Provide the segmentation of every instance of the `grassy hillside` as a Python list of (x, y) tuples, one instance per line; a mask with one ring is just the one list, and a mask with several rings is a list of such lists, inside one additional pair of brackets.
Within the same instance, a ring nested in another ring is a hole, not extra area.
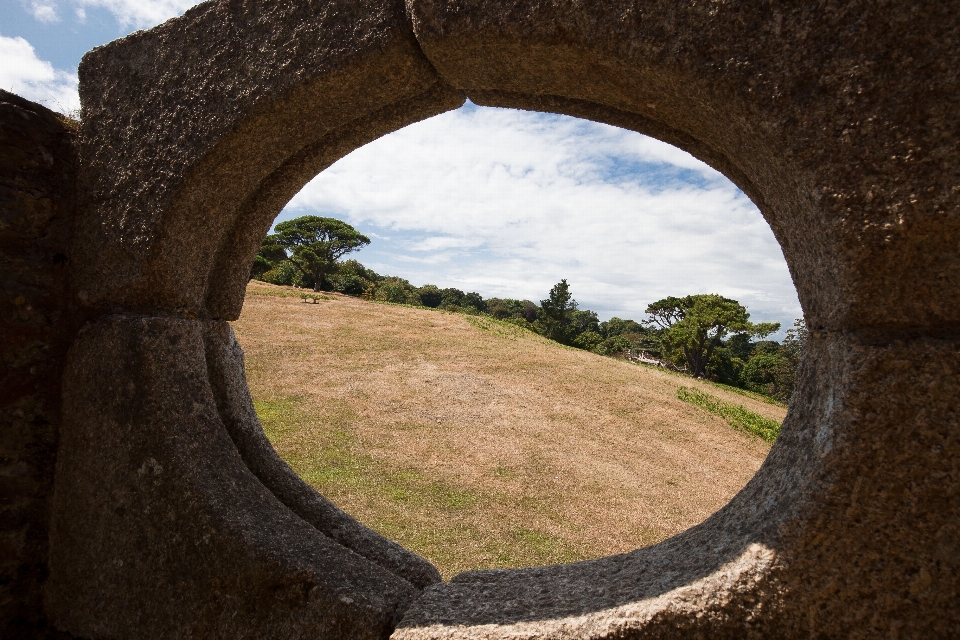
[(256, 282), (249, 286), (243, 314), (233, 326), (245, 353), (251, 391), (266, 432), (281, 456), (308, 482), (358, 519), (434, 562), (446, 578), (465, 569), (522, 566), (571, 561), (626, 551), (664, 539), (704, 519), (730, 499), (758, 469), (770, 446), (758, 437), (733, 428), (719, 414), (677, 398), (682, 386), (779, 423), (786, 408), (706, 383), (561, 346), (514, 326), (483, 318), (369, 302), (333, 294), (315, 304), (305, 304), (288, 289)]

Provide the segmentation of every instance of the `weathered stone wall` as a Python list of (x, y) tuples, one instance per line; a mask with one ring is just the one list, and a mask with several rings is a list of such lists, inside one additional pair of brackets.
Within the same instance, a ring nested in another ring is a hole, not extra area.
[[(0, 93), (3, 369), (0, 629), (7, 638), (39, 632), (41, 581), (45, 613), (57, 628), (84, 637), (127, 637), (518, 638), (960, 637), (960, 252), (960, 109), (960, 17), (946, 2), (742, 2), (494, 0), (281, 0), (265, 3), (212, 0), (161, 26), (94, 50), (80, 66), (83, 117), (75, 232), (71, 136), (49, 111)], [(430, 564), (357, 524), (292, 474), (266, 443), (245, 387), (242, 359), (226, 321), (238, 316), (252, 257), (275, 215), (308, 179), (353, 149), (400, 127), (461, 104), (467, 95), (477, 103), (570, 113), (648, 133), (698, 155), (739, 184), (760, 208), (781, 243), (813, 335), (783, 432), (762, 468), (741, 493), (706, 522), (656, 546), (590, 562), (524, 570), (469, 572), (442, 584)], [(77, 304), (87, 325), (74, 341), (69, 300)], [(63, 370), (63, 418), (57, 419)]]
[(34, 637), (43, 628), (41, 586), (47, 574), (47, 534), (60, 416), (60, 385), (64, 355), (73, 334), (67, 307), (66, 281), (70, 263), (68, 250), (75, 208), (75, 135), (53, 112), (0, 89), (0, 638)]

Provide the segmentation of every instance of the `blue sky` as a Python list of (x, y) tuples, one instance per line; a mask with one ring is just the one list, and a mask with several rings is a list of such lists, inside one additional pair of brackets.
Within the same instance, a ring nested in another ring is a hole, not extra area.
[[(372, 238), (372, 244), (353, 256), (381, 273), (405, 277), (418, 286), (428, 283), (477, 291), (486, 297), (541, 299), (558, 280), (566, 278), (581, 306), (597, 311), (603, 320), (613, 316), (641, 319), (647, 303), (669, 295), (716, 292), (745, 303), (755, 321), (780, 321), (786, 329), (802, 313), (780, 248), (755, 205), (725, 177), (683, 151), (637, 133), (563, 116), (468, 105), (405, 128), (351, 153), (315, 178), (288, 205), (277, 221), (308, 214), (327, 215), (344, 219)], [(61, 111), (78, 108), (76, 69), (83, 52), (140, 28), (148, 28), (196, 4), (190, 0), (0, 0), (0, 86)]]

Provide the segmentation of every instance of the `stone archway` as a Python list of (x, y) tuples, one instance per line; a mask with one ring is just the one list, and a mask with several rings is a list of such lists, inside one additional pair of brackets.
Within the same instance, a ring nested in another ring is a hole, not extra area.
[[(892, 6), (830, 1), (808, 8), (759, 1), (732, 3), (407, 0), (249, 2), (214, 0), (165, 24), (90, 52), (81, 65), (81, 213), (73, 245), (73, 292), (88, 322), (72, 347), (64, 380), (64, 417), (53, 511), (46, 610), (60, 628), (80, 636), (318, 637), (696, 637), (890, 635), (907, 621), (916, 635), (947, 636), (959, 629), (960, 429), (956, 408), (960, 395), (960, 163), (956, 158), (957, 17), (939, 2)], [(757, 476), (727, 506), (702, 524), (654, 547), (586, 563), (523, 570), (470, 572), (443, 585), (430, 564), (354, 522), (294, 476), (264, 440), (246, 390), (241, 355), (225, 322), (239, 316), (249, 265), (274, 216), (304, 183), (335, 160), (371, 139), (462, 103), (466, 96), (481, 104), (556, 111), (635, 129), (679, 146), (718, 168), (752, 197), (782, 245), (814, 337), (783, 432)]]

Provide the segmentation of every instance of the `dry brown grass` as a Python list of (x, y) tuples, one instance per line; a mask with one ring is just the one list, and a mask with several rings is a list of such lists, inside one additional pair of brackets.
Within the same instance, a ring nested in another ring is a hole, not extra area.
[(318, 304), (304, 304), (281, 287), (252, 282), (236, 332), (245, 352), (250, 386), (266, 431), (282, 457), (307, 481), (355, 517), (436, 563), (446, 578), (465, 569), (565, 562), (627, 551), (662, 540), (699, 522), (726, 503), (755, 473), (770, 448), (763, 440), (734, 430), (720, 418), (676, 398), (679, 386), (695, 387), (771, 419), (782, 421), (786, 409), (683, 377), (560, 346), (513, 326), (463, 315), (374, 303), (337, 295)]

